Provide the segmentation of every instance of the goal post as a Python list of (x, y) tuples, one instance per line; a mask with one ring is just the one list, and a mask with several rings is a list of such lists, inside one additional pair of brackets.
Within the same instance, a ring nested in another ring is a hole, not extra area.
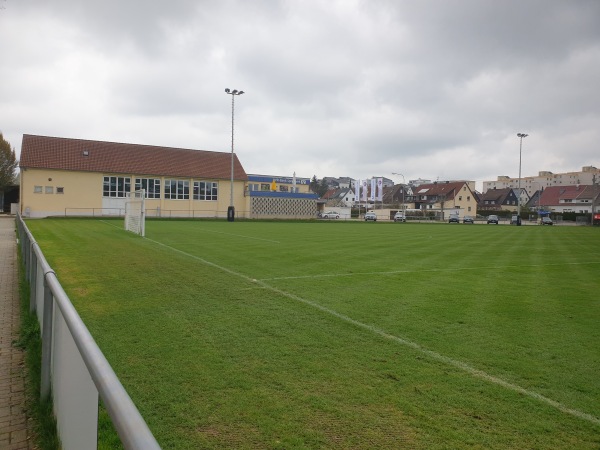
[(127, 199), (125, 205), (125, 230), (141, 235), (142, 237), (145, 236), (145, 189), (140, 189), (127, 194)]

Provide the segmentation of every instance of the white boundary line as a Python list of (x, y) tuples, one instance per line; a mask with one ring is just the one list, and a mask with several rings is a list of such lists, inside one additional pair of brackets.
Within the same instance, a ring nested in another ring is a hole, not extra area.
[(357, 327), (371, 332), (383, 338), (413, 349), (426, 355), (433, 359), (455, 367), (471, 375), (542, 402), (562, 412), (600, 426), (600, 418), (592, 415), (569, 407), (536, 392), (529, 390), (483, 371), (475, 368), (464, 362), (450, 358), (439, 353), (428, 349), (415, 342), (390, 334), (379, 328), (359, 321), (312, 301), (284, 291), (269, 285), (263, 281), (257, 280), (243, 274), (221, 266), (196, 256), (149, 238), (145, 238), (146, 240), (201, 262), (205, 264), (250, 282), (257, 284), (263, 288), (287, 298), (303, 303)]
[(578, 265), (587, 265), (600, 264), (600, 261), (591, 261), (589, 262), (559, 263), (549, 264), (527, 265), (492, 266), (488, 266), (453, 268), (427, 269), (412, 269), (391, 271), (371, 272), (336, 273), (332, 274), (323, 274), (295, 276), (264, 278), (260, 281), (272, 281), (281, 280), (302, 279), (331, 278), (339, 277), (385, 275), (390, 275), (406, 273), (439, 272), (448, 272), (474, 270), (492, 270), (500, 268), (522, 268), (545, 267), (557, 266)]
[(274, 243), (278, 244), (282, 243), (279, 241), (273, 240), (242, 235), (223, 232), (211, 230), (208, 230), (204, 228), (200, 228), (203, 232), (207, 232), (226, 235), (248, 239)]

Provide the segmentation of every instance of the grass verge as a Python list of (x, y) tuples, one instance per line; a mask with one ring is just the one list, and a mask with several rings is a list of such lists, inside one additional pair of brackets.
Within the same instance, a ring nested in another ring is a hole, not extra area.
[(25, 391), (27, 415), (32, 418), (33, 430), (33, 437), (38, 448), (42, 450), (55, 450), (60, 448), (55, 419), (52, 410), (52, 400), (51, 395), (47, 400), (41, 401), (40, 396), (41, 372), (41, 358), (42, 350), (40, 329), (36, 314), (29, 311), (30, 286), (26, 280), (20, 251), (18, 252), (19, 264), (19, 290), (21, 313), (21, 326), (19, 340), (14, 344), (25, 351), (26, 377), (26, 387)]

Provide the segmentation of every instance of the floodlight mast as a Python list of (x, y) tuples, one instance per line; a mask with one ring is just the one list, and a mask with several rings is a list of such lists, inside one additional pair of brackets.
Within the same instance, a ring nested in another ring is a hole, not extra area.
[(232, 126), (231, 139), (231, 174), (230, 197), (230, 205), (228, 209), (227, 220), (233, 222), (235, 217), (234, 200), (234, 139), (234, 100), (236, 95), (240, 95), (244, 94), (244, 91), (232, 90), (225, 88), (225, 93), (232, 96), (232, 118), (231, 122)]
[(517, 221), (517, 225), (520, 226), (521, 224), (521, 174), (522, 152), (522, 144), (523, 138), (527, 137), (529, 134), (521, 133), (517, 133), (517, 137), (521, 138), (520, 139), (519, 160), (519, 164), (518, 187), (518, 200)]

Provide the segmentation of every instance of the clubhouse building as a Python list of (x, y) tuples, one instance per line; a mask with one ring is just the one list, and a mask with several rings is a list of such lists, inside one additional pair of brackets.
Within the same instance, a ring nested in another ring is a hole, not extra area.
[(146, 217), (226, 218), (233, 187), (233, 201), (236, 217), (251, 218), (316, 218), (318, 196), (309, 192), (309, 180), (304, 178), (256, 175), (247, 175), (236, 154), (197, 150), (32, 135), (24, 135), (21, 148), (20, 169), (20, 213), (26, 217), (71, 216), (123, 216), (128, 194), (143, 188), (146, 193)]

